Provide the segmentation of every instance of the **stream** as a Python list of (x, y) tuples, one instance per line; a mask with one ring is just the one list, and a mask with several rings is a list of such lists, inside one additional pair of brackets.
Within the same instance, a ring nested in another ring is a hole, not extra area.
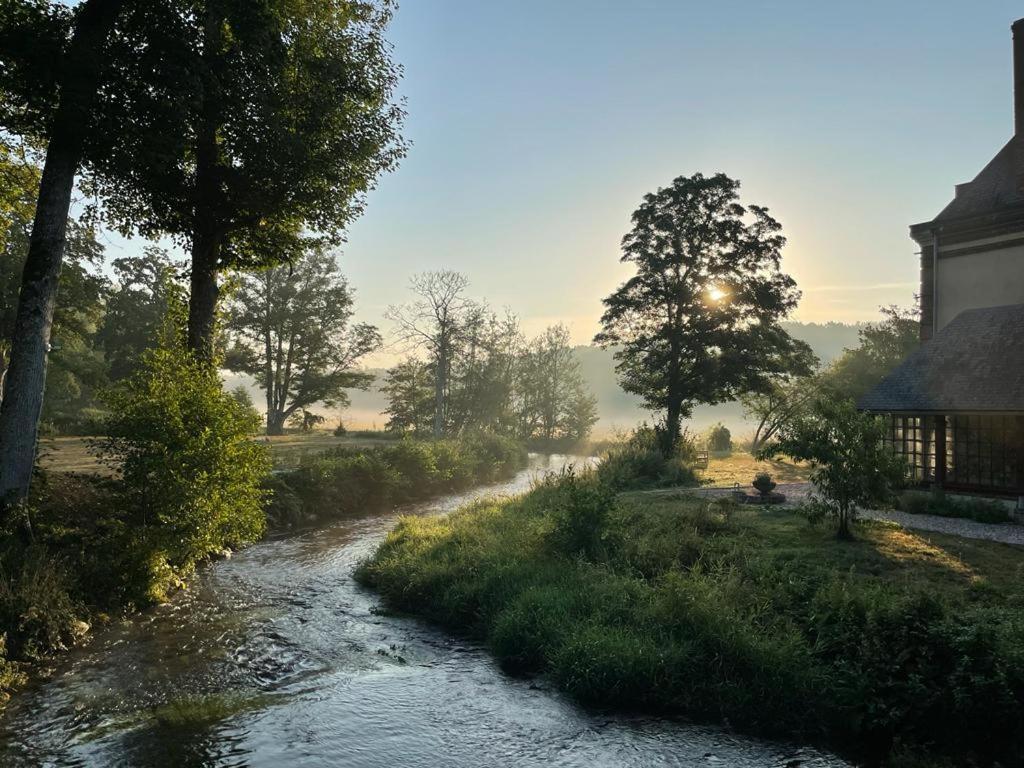
[[(358, 766), (396, 768), (411, 766), (736, 766), (756, 768), (837, 768), (848, 764), (818, 751), (741, 737), (723, 730), (660, 718), (611, 715), (584, 711), (557, 693), (543, 680), (520, 680), (503, 674), (484, 648), (416, 620), (378, 614), (379, 598), (353, 581), (353, 568), (371, 553), (397, 519), (399, 512), (345, 520), (308, 532), (269, 539), (202, 570), (189, 589), (167, 604), (97, 631), (91, 642), (59, 659), (53, 674), (17, 696), (0, 722), (0, 766), (110, 766), (195, 768), (219, 766)], [(536, 476), (585, 459), (561, 456), (532, 456), (529, 468), (507, 482), (401, 509), (402, 514), (440, 514), (487, 495), (526, 491)]]

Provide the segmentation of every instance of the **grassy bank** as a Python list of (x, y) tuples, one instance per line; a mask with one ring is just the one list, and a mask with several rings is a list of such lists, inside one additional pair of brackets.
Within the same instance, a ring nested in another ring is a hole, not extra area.
[(342, 447), (305, 457), (296, 469), (275, 473), (267, 482), (272, 495), (268, 508), (268, 523), (272, 529), (294, 528), (326, 519), (374, 511), (391, 506), (419, 501), (508, 477), (526, 464), (526, 449), (512, 439), (491, 435), (477, 435), (455, 440), (429, 441), (402, 440), (394, 443), (366, 449)]
[[(220, 536), (205, 539), (191, 547), (186, 558), (168, 546), (169, 524), (138, 504), (119, 481), (94, 474), (49, 473), (37, 477), (28, 514), (30, 531), (0, 537), (0, 702), (25, 680), (25, 669), (80, 641), (92, 625), (166, 599), (189, 578), (196, 564), (226, 546), (234, 548), (246, 544), (250, 537)], [(263, 529), (285, 529), (341, 516), (371, 513), (391, 505), (415, 501), (508, 476), (526, 464), (526, 450), (516, 442), (490, 435), (438, 442), (400, 441), (363, 449), (341, 447), (303, 458), (299, 467), (267, 477)]]
[(691, 498), (657, 499), (642, 493), (615, 494), (593, 476), (553, 478), (519, 499), (480, 503), (443, 518), (405, 518), (358, 575), (381, 592), (390, 608), (417, 614), (484, 640), (509, 671), (548, 674), (563, 689), (584, 703), (615, 708), (670, 711), (764, 735), (787, 736), (827, 745), (870, 762), (907, 766), (1019, 764), (1024, 753), (1024, 578), (1024, 551), (1006, 545), (915, 533), (877, 522), (860, 525), (857, 542), (839, 543), (831, 530), (811, 526), (795, 512), (759, 511)]

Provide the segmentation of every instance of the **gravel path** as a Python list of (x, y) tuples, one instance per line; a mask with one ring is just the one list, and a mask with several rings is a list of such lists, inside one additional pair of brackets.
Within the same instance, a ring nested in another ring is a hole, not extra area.
[[(894, 510), (859, 510), (858, 515), (864, 518), (894, 522), (906, 528), (938, 532), (967, 538), (988, 540), (1024, 546), (1024, 525), (1012, 522), (1003, 524), (983, 523), (967, 519), (907, 513)], [(806, 500), (811, 494), (813, 488), (811, 483), (778, 484), (776, 492), (786, 495), (785, 507), (793, 507)], [(725, 496), (733, 493), (734, 487), (712, 487), (693, 489), (669, 489), (649, 492), (661, 495), (674, 495), (685, 494), (711, 498)]]

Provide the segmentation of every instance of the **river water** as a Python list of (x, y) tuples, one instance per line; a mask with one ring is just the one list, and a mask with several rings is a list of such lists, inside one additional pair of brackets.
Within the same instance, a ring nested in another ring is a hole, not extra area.
[[(629, 717), (584, 712), (542, 682), (506, 677), (482, 648), (415, 620), (381, 615), (377, 596), (353, 582), (352, 569), (371, 552), (396, 521), (397, 513), (344, 521), (314, 531), (267, 540), (204, 570), (190, 589), (165, 606), (99, 631), (90, 643), (61, 660), (52, 676), (17, 697), (0, 724), (0, 766), (113, 766), (194, 768), (220, 766), (361, 766), (389, 768), (412, 766), (738, 766), (755, 768), (831, 768), (844, 762), (811, 750), (739, 737), (721, 730), (650, 717)], [(405, 514), (439, 514), (484, 495), (525, 491), (538, 473), (559, 470), (572, 458), (533, 456), (530, 467), (508, 482), (400, 510)]]

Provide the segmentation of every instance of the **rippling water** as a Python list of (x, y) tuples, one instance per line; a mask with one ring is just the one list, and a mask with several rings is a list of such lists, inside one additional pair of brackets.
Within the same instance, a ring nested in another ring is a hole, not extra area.
[[(169, 604), (99, 632), (92, 642), (63, 659), (53, 677), (17, 697), (0, 724), (0, 766), (170, 766), (188, 768), (212, 766), (474, 766), (724, 766), (829, 768), (846, 764), (811, 750), (741, 738), (722, 731), (664, 719), (610, 716), (584, 712), (541, 683), (505, 677), (483, 649), (414, 620), (377, 615), (378, 598), (354, 582), (351, 572), (394, 524), (398, 513), (338, 523), (316, 531), (265, 541), (205, 570), (190, 590)], [(537, 474), (562, 468), (571, 457), (534, 457), (528, 470), (505, 483), (401, 510), (404, 514), (438, 514), (484, 495), (523, 492)]]

